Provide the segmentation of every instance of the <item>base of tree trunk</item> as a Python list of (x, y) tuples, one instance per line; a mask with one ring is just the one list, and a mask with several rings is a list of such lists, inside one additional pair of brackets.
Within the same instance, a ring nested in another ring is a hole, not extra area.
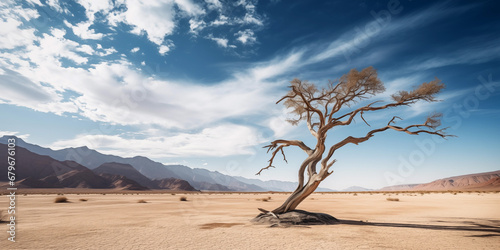
[(330, 215), (323, 213), (314, 213), (301, 210), (295, 210), (280, 214), (274, 214), (270, 212), (266, 213), (262, 213), (250, 221), (256, 224), (269, 224), (272, 226), (279, 226), (302, 225), (330, 225), (335, 224), (339, 222), (336, 218)]

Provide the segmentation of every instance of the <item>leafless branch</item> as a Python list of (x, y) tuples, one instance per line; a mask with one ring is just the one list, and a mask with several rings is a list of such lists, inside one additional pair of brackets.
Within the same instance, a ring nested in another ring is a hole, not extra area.
[(283, 158), (286, 163), (288, 163), (283, 149), (285, 147), (292, 146), (296, 146), (300, 148), (304, 151), (309, 155), (311, 155), (313, 151), (313, 150), (306, 145), (301, 141), (297, 140), (283, 140), (279, 139), (281, 140), (276, 140), (271, 143), (271, 144), (264, 146), (264, 148), (268, 148), (267, 152), (269, 153), (271, 151), (272, 153), (271, 157), (269, 161), (269, 165), (261, 169), (256, 175), (260, 175), (261, 172), (272, 167), (274, 168), (274, 166), (272, 165), (277, 152), (281, 151)]
[[(441, 116), (435, 114), (428, 117), (426, 121), (422, 124), (409, 125), (405, 128), (389, 124), (394, 123), (394, 119), (399, 117), (395, 116), (389, 121), (387, 126), (369, 131), (364, 137), (354, 137), (350, 136), (346, 138), (340, 142), (336, 144), (331, 147), (327, 156), (322, 160), (323, 166), (328, 161), (336, 150), (346, 145), (347, 144), (352, 143), (357, 145), (369, 139), (376, 133), (382, 132), (391, 129), (413, 135), (417, 135), (423, 133), (437, 135), (443, 138), (450, 137), (454, 137), (454, 135), (450, 135), (445, 133), (446, 128), (439, 130), (434, 130), (436, 129), (437, 117)], [(427, 130), (424, 129), (413, 131), (409, 129), (423, 127), (430, 128), (432, 130)]]

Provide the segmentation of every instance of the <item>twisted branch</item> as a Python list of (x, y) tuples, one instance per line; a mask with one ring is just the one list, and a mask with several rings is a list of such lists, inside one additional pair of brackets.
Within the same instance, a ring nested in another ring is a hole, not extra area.
[[(446, 128), (435, 130), (440, 123), (438, 119), (442, 114), (436, 114), (429, 116), (423, 124), (410, 125), (404, 128), (399, 126), (391, 125), (391, 123), (396, 123), (393, 121), (397, 118), (402, 119), (395, 115), (388, 123), (385, 127), (380, 128), (369, 131), (364, 137), (354, 137), (350, 136), (346, 138), (338, 143), (333, 145), (330, 149), (327, 156), (322, 160), (322, 166), (325, 166), (328, 161), (336, 150), (350, 143), (358, 145), (358, 144), (368, 140), (376, 133), (382, 132), (391, 129), (413, 135), (417, 135), (423, 133), (437, 135), (443, 138), (450, 137), (455, 137), (454, 135), (450, 135), (445, 133)], [(424, 127), (434, 130), (435, 131), (427, 130), (423, 129), (415, 131), (411, 131), (410, 129), (415, 128), (419, 128)]]
[(278, 152), (281, 151), (284, 160), (287, 164), (287, 160), (285, 154), (283, 150), (284, 147), (292, 146), (296, 146), (300, 148), (309, 155), (313, 154), (313, 150), (306, 145), (302, 141), (296, 140), (285, 140), (279, 139), (281, 140), (277, 140), (273, 141), (270, 145), (264, 146), (264, 148), (268, 148), (267, 152), (268, 154), (271, 150), (273, 152), (269, 161), (269, 165), (261, 169), (260, 170), (256, 175), (260, 175), (262, 171), (270, 168), (274, 168), (273, 163), (275, 157)]

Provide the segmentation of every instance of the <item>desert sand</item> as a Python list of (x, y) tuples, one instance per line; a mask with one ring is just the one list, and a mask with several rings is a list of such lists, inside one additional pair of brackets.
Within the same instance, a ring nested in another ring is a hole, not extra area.
[[(342, 221), (335, 225), (276, 227), (253, 224), (249, 221), (259, 213), (258, 208), (272, 209), (280, 205), (288, 195), (281, 193), (232, 193), (228, 194), (214, 193), (160, 194), (156, 193), (124, 194), (65, 194), (70, 203), (53, 203), (58, 194), (31, 194), (17, 196), (17, 227), (15, 243), (8, 241), (6, 231), (1, 229), (0, 249), (500, 249), (500, 193), (465, 192), (456, 194), (442, 193), (421, 194), (369, 193), (315, 193), (300, 205), (299, 209), (330, 214)], [(4, 194), (0, 199), (0, 210), (7, 211), (8, 199)], [(388, 196), (401, 201), (387, 201)], [(182, 196), (186, 196), (188, 201), (180, 202)], [(261, 199), (271, 197), (267, 203)], [(141, 199), (148, 203), (137, 203)], [(0, 224), (6, 230), (6, 224)]]

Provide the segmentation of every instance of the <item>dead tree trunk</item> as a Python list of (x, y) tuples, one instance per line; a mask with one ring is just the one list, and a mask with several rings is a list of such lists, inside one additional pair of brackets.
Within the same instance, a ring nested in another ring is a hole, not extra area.
[[(276, 214), (280, 214), (297, 209), (295, 208), (312, 193), (316, 190), (321, 181), (330, 174), (326, 171), (321, 171), (321, 169), (319, 173), (316, 173), (316, 166), (321, 159), (325, 150), (325, 146), (326, 134), (322, 133), (317, 134), (318, 142), (315, 149), (310, 155), (301, 165), (299, 173), (299, 182), (298, 186), (294, 192), (290, 196), (281, 206), (271, 211)], [(304, 173), (307, 168), (308, 182), (304, 184)]]
[(306, 185), (294, 191), (290, 197), (279, 207), (273, 210), (272, 212), (276, 214), (280, 214), (285, 213), (289, 211), (295, 210), (298, 205), (304, 200), (312, 193), (314, 192), (320, 183), (319, 181), (314, 181), (310, 179)]

